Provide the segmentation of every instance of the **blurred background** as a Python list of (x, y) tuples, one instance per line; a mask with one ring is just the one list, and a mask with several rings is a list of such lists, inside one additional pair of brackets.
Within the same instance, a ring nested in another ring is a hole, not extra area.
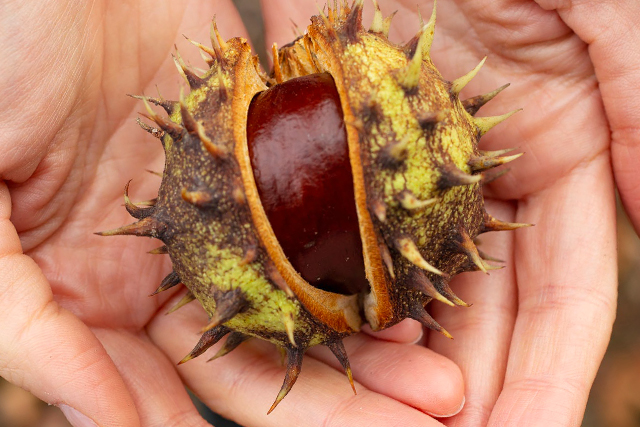
[[(622, 209), (618, 205), (618, 246), (619, 280), (618, 312), (609, 347), (592, 389), (582, 427), (640, 427), (640, 242)], [(71, 427), (57, 407), (50, 406), (34, 397), (29, 393), (8, 383), (0, 377), (0, 427)], [(260, 58), (267, 58), (263, 34), (263, 27), (259, 2), (255, 0), (233, 0), (243, 18), (256, 51)], [(233, 427), (238, 426), (214, 414), (194, 397), (195, 404), (208, 421), (217, 427)]]

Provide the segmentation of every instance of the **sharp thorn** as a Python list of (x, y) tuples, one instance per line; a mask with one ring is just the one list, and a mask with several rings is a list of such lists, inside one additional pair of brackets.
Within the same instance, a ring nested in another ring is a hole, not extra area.
[(414, 269), (410, 275), (407, 284), (411, 287), (419, 291), (425, 295), (431, 298), (439, 301), (445, 304), (451, 306), (456, 305), (448, 299), (439, 292), (427, 277), (424, 271)]
[(198, 123), (189, 110), (186, 104), (183, 93), (181, 93), (180, 100), (180, 109), (182, 121), (184, 126), (189, 134), (198, 134)]
[(480, 156), (489, 157), (498, 157), (518, 149), (517, 147), (515, 148), (510, 148), (499, 150), (487, 151), (489, 150), (478, 150)]
[(163, 178), (163, 174), (162, 172), (152, 171), (154, 170), (145, 169), (147, 172), (157, 176), (161, 178)]
[(404, 209), (412, 211), (413, 210), (423, 209), (430, 206), (434, 205), (438, 200), (437, 198), (433, 198), (426, 200), (421, 200), (416, 197), (410, 190), (402, 190), (396, 197), (400, 204)]
[(472, 172), (482, 172), (487, 170), (510, 162), (517, 159), (525, 153), (519, 153), (514, 155), (508, 156), (497, 157), (491, 156), (477, 156), (471, 157), (467, 164), (472, 168)]
[(157, 255), (168, 254), (168, 249), (166, 245), (164, 245), (147, 252), (149, 254)]
[(155, 211), (155, 207), (148, 207), (144, 208), (137, 206), (131, 202), (128, 194), (129, 186), (132, 180), (129, 180), (125, 186), (124, 195), (124, 201), (125, 207), (129, 214), (135, 218), (140, 220), (148, 217), (152, 215)]
[(484, 64), (487, 58), (486, 55), (475, 68), (465, 75), (453, 81), (451, 86), (450, 93), (455, 96), (458, 96), (462, 90), (476, 75), (480, 69)]
[(163, 108), (167, 114), (172, 114), (174, 110), (178, 103), (174, 101), (169, 101), (162, 99), (164, 98), (159, 98), (147, 97), (143, 95), (137, 95), (127, 94), (132, 98), (140, 100), (145, 100), (155, 105)]
[(423, 59), (422, 51), (425, 46), (425, 39), (420, 35), (414, 54), (405, 67), (398, 70), (397, 73), (397, 80), (399, 84), (406, 92), (410, 93), (415, 91), (418, 89), (420, 78)]
[(503, 90), (507, 88), (510, 84), (508, 83), (493, 91), (486, 94), (481, 95), (466, 99), (467, 100), (462, 101), (462, 104), (466, 111), (471, 115), (475, 115), (479, 110), (479, 109), (496, 96)]
[(191, 39), (185, 35), (183, 33), (183, 37), (188, 41), (198, 48), (203, 52), (207, 54), (212, 58), (210, 59), (216, 59), (217, 57), (215, 52), (213, 49), (206, 46), (198, 42)]
[(164, 314), (168, 315), (176, 311), (196, 299), (195, 295), (190, 291), (188, 291), (177, 304), (176, 304)]
[(401, 254), (405, 258), (414, 265), (424, 270), (428, 271), (437, 275), (443, 275), (442, 271), (439, 270), (430, 264), (425, 260), (421, 254), (413, 241), (409, 237), (405, 237), (396, 240), (395, 243), (396, 248)]
[(166, 224), (160, 222), (152, 216), (143, 219), (135, 223), (131, 224), (115, 229), (94, 233), (97, 235), (103, 236), (126, 235), (130, 235), (150, 237), (161, 239), (163, 234), (166, 229)]
[(342, 366), (349, 380), (351, 386), (355, 395), (357, 394), (350, 365), (346, 351), (342, 340), (337, 340), (326, 343), (326, 345), (331, 351), (338, 360)]
[(179, 54), (176, 46), (176, 50), (175, 55), (173, 54), (171, 55), (175, 66), (179, 73), (189, 86), (191, 85), (188, 78), (185, 69), (186, 71), (186, 66), (182, 60), (182, 59)]
[(484, 218), (484, 222), (482, 227), (480, 233), (483, 233), (493, 231), (507, 231), (514, 230), (520, 228), (529, 227), (534, 224), (520, 223), (514, 223), (504, 222), (496, 219), (492, 217), (492, 216), (485, 212)]
[(504, 263), (505, 261), (503, 260), (492, 256), (479, 249), (478, 248), (478, 252), (481, 257), (483, 260), (497, 262)]
[(225, 150), (217, 144), (214, 143), (207, 135), (203, 125), (193, 117), (182, 98), (180, 104), (180, 109), (183, 123), (189, 134), (197, 136), (202, 143), (205, 149), (212, 155), (217, 158), (222, 158), (227, 154)]
[(220, 48), (221, 52), (223, 53), (228, 49), (228, 45), (222, 37), (217, 27), (217, 24), (215, 18), (212, 21), (212, 29), (213, 33), (215, 36), (217, 43)]
[(159, 139), (162, 139), (165, 133), (163, 130), (150, 126), (139, 119), (141, 118), (136, 118), (136, 123), (144, 130), (149, 133), (153, 136)]
[(231, 332), (228, 337), (224, 344), (218, 351), (214, 356), (207, 360), (207, 363), (226, 355), (237, 348), (241, 344), (251, 338), (251, 336), (238, 332)]
[(376, 0), (372, 0), (374, 7), (374, 16), (370, 27), (369, 32), (376, 33), (384, 33), (384, 27), (383, 16), (379, 6)]
[(446, 279), (442, 277), (435, 277), (432, 282), (438, 292), (444, 296), (450, 301), (459, 306), (469, 307), (470, 305), (458, 297), (451, 289)]
[(204, 333), (201, 337), (199, 341), (189, 354), (182, 359), (178, 364), (178, 366), (201, 355), (212, 346), (216, 344), (223, 337), (230, 332), (230, 329), (223, 326), (219, 326)]
[(485, 134), (495, 126), (500, 123), (504, 121), (510, 117), (514, 114), (522, 110), (522, 108), (515, 110), (510, 112), (499, 116), (481, 117), (474, 117), (472, 122), (476, 125), (481, 136)]
[(153, 121), (173, 139), (177, 140), (181, 138), (183, 132), (183, 128), (180, 125), (162, 117), (155, 113), (149, 104), (146, 97), (143, 97), (142, 99), (148, 114), (148, 118)]
[(488, 275), (488, 272), (484, 260), (480, 256), (476, 246), (466, 230), (462, 227), (460, 230), (460, 246), (464, 254), (466, 254), (469, 259), (478, 269)]
[(218, 294), (215, 298), (216, 308), (209, 322), (202, 330), (203, 333), (220, 325), (225, 323), (238, 314), (246, 310), (248, 306), (247, 300), (240, 288), (235, 288), (235, 289)]
[(382, 33), (387, 39), (389, 36), (389, 32), (391, 25), (393, 19), (397, 12), (397, 10), (393, 12), (390, 15), (385, 18), (384, 18), (382, 26), (383, 27), (382, 32)]
[(154, 296), (161, 292), (165, 291), (181, 283), (181, 279), (176, 272), (173, 271), (167, 275), (162, 281), (159, 287), (151, 294), (148, 296)]
[(482, 179), (482, 175), (470, 175), (460, 169), (454, 164), (450, 163), (440, 167), (441, 174), (437, 183), (438, 188), (441, 190), (446, 190), (452, 187), (464, 185), (472, 185), (478, 183)]
[(411, 309), (409, 316), (414, 319), (418, 321), (425, 327), (438, 332), (450, 339), (453, 339), (452, 335), (448, 332), (440, 325), (433, 318), (419, 302)]
[(424, 45), (422, 51), (423, 59), (429, 59), (431, 47), (433, 42), (435, 32), (436, 16), (436, 12), (437, 0), (434, 0), (434, 2), (431, 16), (427, 24), (422, 27), (422, 32), (421, 39), (424, 38)]
[(138, 201), (134, 203), (135, 205), (140, 206), (146, 206), (150, 207), (151, 206), (155, 206), (157, 203), (157, 198), (153, 198), (155, 199), (151, 199), (142, 201)]
[(267, 414), (271, 413), (288, 393), (296, 381), (301, 369), (304, 350), (300, 348), (287, 348), (287, 370), (283, 384), (275, 400)]

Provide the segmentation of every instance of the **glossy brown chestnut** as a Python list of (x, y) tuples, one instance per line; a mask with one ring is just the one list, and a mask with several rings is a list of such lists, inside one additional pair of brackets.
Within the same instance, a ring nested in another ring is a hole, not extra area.
[(251, 161), (257, 186), (264, 209), (284, 252), (293, 266), (310, 285), (329, 291), (344, 294), (356, 294), (368, 286), (364, 271), (364, 264), (353, 190), (353, 178), (349, 161), (346, 135), (340, 99), (332, 77), (327, 72), (288, 80), (257, 95), (252, 101), (248, 115), (247, 134)]

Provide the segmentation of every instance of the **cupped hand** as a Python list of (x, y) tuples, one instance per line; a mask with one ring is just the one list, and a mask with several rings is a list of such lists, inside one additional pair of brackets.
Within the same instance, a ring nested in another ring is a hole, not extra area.
[(358, 395), (354, 396), (338, 364), (320, 349), (307, 359), (295, 389), (268, 418), (265, 414), (281, 385), (284, 373), (277, 352), (270, 344), (249, 342), (219, 361), (206, 364), (202, 357), (177, 368), (174, 364), (192, 349), (207, 318), (195, 303), (167, 317), (167, 306), (182, 296), (173, 290), (148, 298), (171, 268), (167, 257), (145, 254), (160, 243), (134, 237), (108, 238), (93, 236), (93, 232), (132, 222), (121, 205), (123, 185), (132, 178), (130, 195), (136, 200), (152, 199), (160, 181), (144, 169), (162, 170), (163, 154), (158, 142), (138, 128), (134, 120), (141, 107), (125, 93), (155, 94), (157, 84), (165, 97), (176, 100), (181, 82), (170, 57), (176, 40), (186, 61), (200, 65), (199, 55), (180, 35), (206, 41), (211, 17), (217, 14), (220, 31), (226, 37), (246, 34), (231, 2), (179, 1), (48, 1), (34, 4), (7, 3), (1, 6), (0, 19), (4, 37), (0, 49), (0, 101), (3, 113), (0, 123), (0, 304), (4, 323), (0, 335), (0, 375), (50, 403), (60, 406), (75, 425), (126, 426), (206, 425), (187, 396), (185, 384), (217, 411), (245, 425), (440, 425), (429, 414), (445, 416), (459, 411), (464, 391), (460, 370), (450, 360), (425, 347), (388, 340), (413, 341), (420, 333), (413, 327), (399, 326), (382, 340), (361, 334), (346, 343), (356, 372)]
[[(504, 220), (531, 223), (536, 227), (481, 238), (483, 251), (506, 261), (506, 268), (484, 277), (478, 273), (462, 274), (452, 286), (462, 299), (475, 305), (465, 310), (433, 304), (433, 315), (456, 339), (452, 342), (430, 332), (425, 345), (457, 362), (466, 381), (466, 405), (460, 414), (442, 422), (451, 426), (580, 426), (592, 382), (608, 342), (615, 313), (617, 280), (616, 273), (615, 208), (612, 160), (621, 195), (630, 215), (640, 230), (640, 189), (636, 164), (640, 158), (640, 99), (634, 94), (640, 85), (640, 55), (637, 51), (639, 4), (633, 1), (602, 2), (545, 0), (439, 1), (432, 59), (445, 78), (452, 80), (470, 71), (486, 54), (489, 60), (462, 94), (468, 96), (485, 93), (510, 82), (511, 86), (483, 108), (478, 115), (498, 115), (521, 107), (525, 109), (481, 138), (481, 149), (494, 150), (516, 147), (526, 154), (511, 165), (511, 172), (485, 188), (489, 213)], [(397, 42), (409, 40), (419, 28), (414, 1), (379, 2), (385, 16), (397, 9), (389, 37)], [(291, 9), (298, 14), (292, 18), (300, 24), (315, 6), (291, 0), (276, 7), (265, 0), (267, 39), (283, 43), (290, 33), (278, 10)], [(421, 2), (422, 15), (429, 15), (432, 2)], [(365, 22), (370, 22), (370, 7)]]

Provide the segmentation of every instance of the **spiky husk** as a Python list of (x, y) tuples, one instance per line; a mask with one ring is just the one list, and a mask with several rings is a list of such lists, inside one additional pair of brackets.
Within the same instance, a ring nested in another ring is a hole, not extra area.
[[(177, 56), (173, 59), (192, 91), (178, 102), (143, 98), (153, 125), (140, 123), (143, 128), (161, 140), (167, 158), (158, 197), (145, 206), (132, 204), (125, 189), (125, 208), (140, 221), (102, 235), (129, 234), (159, 238), (165, 245), (151, 252), (169, 254), (174, 267), (155, 293), (183, 283), (189, 290), (177, 307), (197, 298), (211, 318), (199, 342), (181, 364), (201, 354), (228, 334), (227, 342), (214, 358), (228, 353), (251, 336), (270, 341), (285, 350), (288, 372), (271, 412), (291, 388), (299, 374), (305, 349), (318, 344), (327, 345), (341, 362), (353, 385), (348, 360), (341, 339), (357, 331), (366, 320), (376, 331), (393, 325), (406, 318), (414, 318), (429, 328), (450, 336), (426, 311), (425, 306), (434, 299), (449, 305), (466, 305), (448, 286), (450, 278), (459, 272), (490, 269), (473, 242), (478, 233), (524, 226), (497, 221), (485, 212), (481, 187), (484, 171), (519, 157), (478, 151), (478, 138), (510, 115), (477, 118), (473, 115), (502, 89), (463, 101), (457, 95), (478, 71), (484, 60), (468, 74), (450, 83), (442, 77), (431, 61), (430, 50), (435, 28), (435, 13), (408, 44), (399, 47), (387, 40), (390, 18), (383, 19), (376, 2), (373, 23), (368, 31), (362, 25), (362, 0), (349, 7), (345, 4), (314, 17), (305, 35), (278, 51), (274, 45), (274, 78), (263, 75), (245, 40), (236, 37), (225, 43), (212, 25), (212, 48), (192, 42), (210, 56), (208, 73), (199, 77)], [(345, 296), (317, 289), (305, 281), (285, 257), (261, 204), (249, 158), (246, 132), (247, 114), (252, 97), (272, 83), (318, 72), (330, 73), (336, 84), (344, 113), (366, 271), (371, 287), (364, 295)], [(160, 117), (150, 108), (149, 101), (164, 108), (170, 118)]]

